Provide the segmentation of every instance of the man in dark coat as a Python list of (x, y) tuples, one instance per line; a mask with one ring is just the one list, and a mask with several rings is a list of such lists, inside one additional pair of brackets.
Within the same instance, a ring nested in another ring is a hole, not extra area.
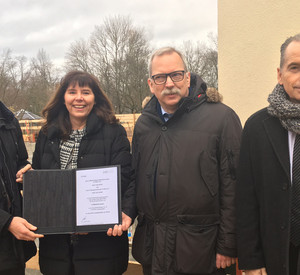
[(25, 257), (23, 249), (23, 244), (21, 240), (29, 241), (42, 236), (33, 232), (37, 228), (22, 218), (22, 203), (20, 182), (22, 181), (22, 175), (31, 167), (27, 160), (28, 157), (18, 122), (11, 111), (8, 110), (4, 104), (0, 101), (0, 274), (10, 275), (15, 275), (24, 274), (25, 270)]
[(277, 70), (278, 76), (278, 83), (268, 98), (270, 105), (251, 116), (246, 123), (243, 133), (241, 147), (238, 173), (237, 196), (237, 205), (238, 255), (240, 268), (245, 269), (247, 275), (258, 275), (262, 274), (277, 275), (300, 274), (299, 240), (294, 236), (300, 236), (300, 226), (293, 221), (300, 219), (297, 203), (300, 199), (297, 192), (300, 181), (297, 174), (300, 154), (296, 146), (300, 129), (300, 34), (289, 38), (282, 44), (280, 66)]
[(153, 96), (144, 109), (136, 124), (133, 139), (133, 152), (136, 177), (137, 206), (138, 210), (138, 225), (135, 232), (133, 243), (133, 255), (143, 266), (144, 274), (150, 275), (201, 274), (223, 274), (224, 268), (234, 263), (236, 254), (235, 239), (235, 211), (234, 207), (235, 193), (235, 171), (238, 155), (241, 130), (241, 125), (237, 116), (230, 108), (219, 102), (210, 102), (206, 92), (206, 85), (201, 78), (188, 72), (182, 54), (173, 48), (162, 48), (155, 52), (150, 59), (149, 76), (148, 83)]

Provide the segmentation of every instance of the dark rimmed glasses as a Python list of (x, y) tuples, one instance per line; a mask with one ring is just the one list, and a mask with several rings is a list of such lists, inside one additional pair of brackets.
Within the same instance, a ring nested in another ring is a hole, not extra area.
[(166, 83), (168, 76), (170, 76), (171, 80), (174, 82), (178, 82), (183, 80), (184, 78), (185, 71), (183, 70), (179, 70), (181, 71), (176, 71), (166, 74), (157, 74), (152, 76), (151, 79), (153, 79), (154, 83), (158, 85), (162, 85)]

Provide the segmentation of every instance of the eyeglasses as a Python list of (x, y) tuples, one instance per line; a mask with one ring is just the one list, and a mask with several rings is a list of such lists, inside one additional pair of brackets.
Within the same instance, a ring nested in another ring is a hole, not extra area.
[(167, 74), (157, 74), (152, 76), (151, 78), (153, 79), (154, 83), (158, 85), (162, 85), (166, 83), (168, 76), (170, 76), (171, 80), (174, 82), (178, 82), (183, 80), (184, 79), (184, 75), (185, 71), (183, 70), (179, 71), (175, 71)]

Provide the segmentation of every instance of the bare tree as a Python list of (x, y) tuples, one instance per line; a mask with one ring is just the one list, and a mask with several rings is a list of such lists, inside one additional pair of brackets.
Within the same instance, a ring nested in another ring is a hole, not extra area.
[(81, 40), (72, 44), (66, 55), (66, 62), (68, 70), (76, 68), (92, 73), (97, 76), (100, 80), (104, 89), (112, 101), (116, 111), (119, 113), (140, 111), (141, 107), (141, 102), (148, 92), (147, 81), (147, 60), (150, 52), (148, 43), (143, 29), (134, 27), (130, 18), (123, 16), (108, 17), (101, 26), (96, 26), (94, 32), (92, 33), (88, 42)]
[(54, 88), (58, 78), (58, 71), (53, 66), (49, 58), (44, 50), (40, 50), (35, 58), (32, 58), (30, 62), (28, 60), (25, 56), (13, 56), (11, 49), (4, 51), (0, 57), (0, 100), (4, 102), (8, 107), (15, 111), (22, 108), (30, 110), (35, 113), (39, 113), (46, 103)]
[(41, 111), (46, 104), (55, 89), (55, 86), (58, 81), (58, 72), (54, 67), (49, 57), (43, 49), (40, 49), (36, 57), (31, 59), (30, 69), (31, 73), (30, 79), (27, 86), (27, 99), (26, 104), (28, 109), (37, 114), (40, 114)]
[(30, 70), (28, 67), (27, 60), (25, 56), (13, 56), (12, 51), (9, 49), (4, 51), (0, 58), (0, 100), (4, 102), (8, 106), (12, 108), (18, 108), (18, 103), (22, 101), (21, 98), (24, 95), (22, 94), (26, 87), (28, 80), (30, 76)]
[(10, 70), (11, 81), (10, 86), (11, 84), (11, 90), (14, 95), (10, 97), (10, 101), (9, 106), (13, 106), (14, 105), (19, 106), (22, 101), (23, 103), (24, 90), (25, 92), (29, 79), (30, 79), (31, 71), (27, 63), (27, 58), (24, 56), (16, 56)]
[[(65, 71), (77, 69), (89, 72), (98, 77), (104, 89), (112, 101), (117, 113), (140, 112), (143, 99), (150, 93), (147, 83), (147, 64), (150, 53), (150, 46), (144, 29), (134, 26), (129, 16), (113, 16), (105, 19), (102, 25), (96, 26), (88, 40), (81, 39), (72, 43), (65, 56), (66, 61), (64, 67)], [(7, 49), (0, 53), (0, 100), (10, 107), (16, 110), (22, 108), (27, 109), (39, 114), (53, 92), (58, 81), (59, 73), (44, 50), (40, 50), (35, 57), (29, 60), (24, 56), (14, 56), (11, 50)], [(218, 88), (218, 49), (217, 36), (211, 33), (208, 35), (209, 44), (200, 43), (184, 42), (181, 50), (185, 54), (190, 71), (199, 74), (207, 83), (211, 87)]]
[(147, 82), (147, 73), (148, 75), (147, 66), (148, 58), (150, 51), (147, 42), (140, 32), (135, 30), (131, 30), (128, 43), (129, 47), (126, 53), (124, 68), (127, 68), (124, 72), (124, 77), (123, 104), (125, 109), (131, 112), (141, 111), (141, 104), (143, 100), (148, 93), (149, 90)]
[(208, 36), (210, 44), (206, 52), (206, 63), (208, 68), (207, 71), (206, 76), (206, 80), (209, 86), (218, 89), (218, 40), (217, 35), (213, 34), (214, 33), (209, 33)]
[(91, 61), (91, 55), (90, 50), (89, 43), (84, 40), (85, 39), (81, 39), (79, 40), (74, 42), (70, 45), (69, 50), (66, 54), (66, 61), (65, 66), (66, 70), (80, 70), (92, 73), (92, 71), (90, 67)]
[(10, 72), (14, 66), (14, 61), (11, 54), (11, 50), (9, 49), (5, 50), (4, 50), (0, 58), (0, 100), (7, 104), (6, 99), (6, 95), (7, 93), (11, 87), (11, 79)]
[(207, 84), (210, 87), (218, 88), (218, 60), (217, 41), (217, 37), (211, 33), (208, 36), (210, 45), (205, 44), (199, 42), (195, 44), (190, 41), (185, 41), (181, 48), (186, 58), (187, 64), (190, 71), (194, 73), (199, 74)]

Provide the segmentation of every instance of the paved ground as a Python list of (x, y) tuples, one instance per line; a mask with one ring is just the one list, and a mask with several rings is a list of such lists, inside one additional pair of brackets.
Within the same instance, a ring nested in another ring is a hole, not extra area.
[[(128, 269), (127, 270), (123, 275), (141, 275), (143, 274), (141, 265), (137, 263), (134, 259), (131, 254), (131, 246), (130, 248), (130, 252)], [(25, 274), (28, 275), (41, 275), (42, 273), (41, 274), (39, 270), (38, 259), (38, 252), (37, 255), (28, 261), (26, 265), (27, 266)], [(36, 241), (37, 247), (38, 245), (38, 241)]]
[(27, 269), (26, 268), (25, 275), (39, 275), (42, 274), (38, 271), (40, 270)]
[[(128, 269), (123, 275), (142, 275), (142, 269), (140, 265), (134, 264), (129, 264)], [(39, 272), (39, 270), (30, 269), (26, 269), (25, 275), (40, 275), (43, 274)]]
[(32, 157), (35, 147), (35, 143), (29, 142), (25, 142), (25, 145), (28, 153), (29, 161), (31, 162)]
[[(142, 268), (139, 264), (137, 264), (129, 263), (127, 271), (122, 275), (143, 275)], [(29, 269), (26, 269), (26, 271), (25, 275), (40, 275), (42, 274), (38, 271), (40, 270)], [(227, 269), (227, 275), (235, 275), (235, 266), (232, 267)]]

